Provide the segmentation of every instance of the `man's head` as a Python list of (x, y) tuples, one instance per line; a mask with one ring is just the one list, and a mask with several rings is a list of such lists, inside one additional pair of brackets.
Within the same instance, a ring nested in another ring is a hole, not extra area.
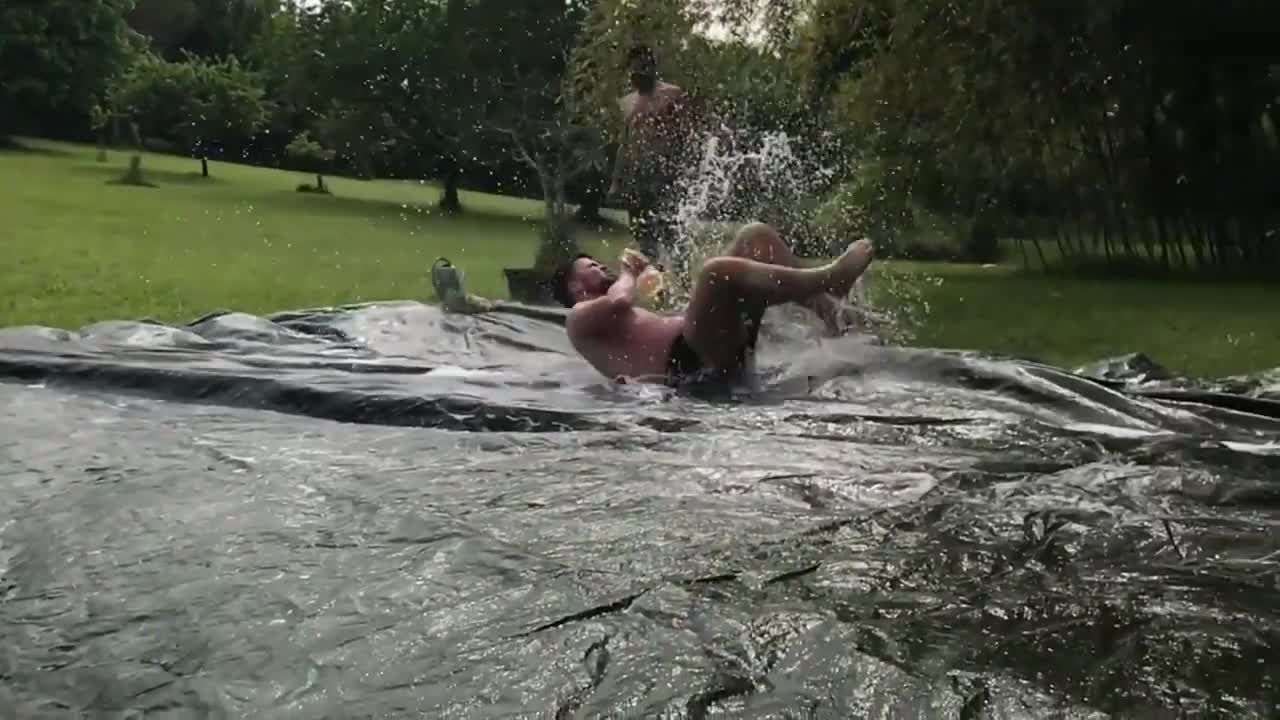
[(554, 298), (567, 308), (572, 308), (576, 303), (591, 300), (604, 295), (617, 280), (617, 276), (611, 272), (603, 265), (587, 254), (580, 254), (576, 258), (557, 269), (552, 279), (552, 289)]
[(652, 49), (644, 45), (637, 45), (628, 52), (627, 60), (630, 82), (635, 89), (641, 92), (651, 92), (656, 85), (657, 75), (656, 58)]

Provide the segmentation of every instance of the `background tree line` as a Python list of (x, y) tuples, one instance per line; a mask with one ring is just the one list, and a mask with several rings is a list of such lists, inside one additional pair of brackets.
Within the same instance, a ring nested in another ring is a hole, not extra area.
[(656, 47), (663, 78), (686, 87), (711, 116), (743, 132), (783, 129), (833, 174), (793, 222), (796, 231), (819, 242), (876, 232), (896, 254), (994, 260), (1009, 237), (1027, 262), (1209, 269), (1276, 276), (1280, 251), (1280, 5), (1249, 0), (1099, 0), (1094, 3), (925, 0), (572, 0), (320, 0), (303, 4), (273, 0), (9, 0), (0, 10), (0, 135), (28, 132), (84, 140), (136, 127), (141, 139), (202, 158), (228, 158), (316, 173), (438, 179), (446, 190), (434, 201), (455, 212), (461, 187), (542, 197), (557, 219), (574, 203), (590, 215), (599, 205), (618, 126), (616, 98), (625, 92), (625, 49), (639, 41)]

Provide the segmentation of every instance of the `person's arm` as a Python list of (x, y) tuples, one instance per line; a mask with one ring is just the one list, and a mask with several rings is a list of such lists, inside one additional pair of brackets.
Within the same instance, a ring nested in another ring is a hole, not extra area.
[(585, 335), (593, 335), (610, 328), (634, 310), (634, 297), (636, 285), (636, 275), (629, 269), (625, 269), (604, 296), (578, 304), (574, 307), (568, 322), (573, 332)]

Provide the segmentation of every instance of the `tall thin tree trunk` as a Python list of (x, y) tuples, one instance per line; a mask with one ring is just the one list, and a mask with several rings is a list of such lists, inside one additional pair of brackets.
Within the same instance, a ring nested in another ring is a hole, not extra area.
[(1206, 249), (1206, 253), (1210, 266), (1217, 267), (1221, 265), (1221, 249), (1217, 244), (1215, 239), (1208, 230), (1202, 219), (1196, 217), (1195, 222), (1195, 236), (1203, 242)]
[(1086, 242), (1084, 234), (1084, 228), (1085, 226), (1083, 216), (1082, 201), (1078, 195), (1072, 192), (1071, 209), (1071, 229), (1073, 232), (1075, 242), (1073, 247), (1069, 241), (1068, 246), (1072, 252), (1082, 255), (1086, 254)]
[[(1061, 224), (1055, 223), (1053, 230), (1054, 237), (1059, 251), (1060, 257), (1063, 261), (1068, 259), (1071, 252), (1069, 248), (1069, 230)], [(1044, 260), (1043, 251), (1037, 243), (1037, 248), (1044, 266)]]
[(450, 214), (455, 214), (463, 211), (459, 196), (460, 170), (457, 163), (451, 160), (444, 176), (444, 189), (437, 206), (443, 211)]
[[(1162, 252), (1163, 264), (1166, 269), (1172, 269), (1170, 246), (1167, 224), (1165, 218), (1162, 213), (1157, 213), (1153, 220), (1158, 244)], [(1185, 267), (1185, 257), (1184, 259), (1184, 269)]]
[(1177, 232), (1176, 236), (1179, 243), (1185, 242), (1190, 245), (1196, 264), (1196, 270), (1202, 270), (1207, 267), (1207, 258), (1200, 238), (1195, 235), (1194, 228), (1191, 219), (1184, 214), (1178, 218), (1176, 226)]
[(1176, 233), (1176, 227), (1170, 229), (1168, 219), (1162, 215), (1160, 220), (1166, 224), (1166, 231), (1170, 233), (1170, 241), (1178, 255), (1182, 269), (1187, 270), (1191, 270), (1190, 260), (1187, 253), (1187, 249), (1184, 244)]
[(1098, 223), (1097, 229), (1100, 233), (1100, 238), (1106, 261), (1109, 266), (1114, 260), (1114, 256), (1112, 248), (1112, 231), (1109, 214), (1107, 207), (1108, 203), (1104, 197), (1098, 197), (1094, 206), (1094, 213)]
[(601, 204), (601, 200), (600, 193), (592, 189), (585, 192), (578, 210), (576, 216), (580, 221), (590, 223), (599, 223), (602, 219), (600, 214)]

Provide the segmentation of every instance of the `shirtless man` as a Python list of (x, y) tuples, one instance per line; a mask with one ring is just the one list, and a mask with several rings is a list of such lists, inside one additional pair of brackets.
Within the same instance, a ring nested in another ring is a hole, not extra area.
[(581, 256), (557, 271), (553, 287), (557, 299), (571, 310), (566, 327), (572, 346), (595, 368), (608, 378), (660, 379), (673, 387), (700, 380), (736, 381), (746, 369), (749, 355), (753, 352), (763, 312), (770, 306), (791, 302), (803, 304), (826, 318), (840, 311), (836, 298), (845, 297), (872, 260), (873, 248), (868, 240), (857, 241), (834, 263), (816, 268), (802, 268), (772, 226), (756, 223), (742, 228), (723, 255), (707, 260), (698, 276), (689, 305), (681, 315), (659, 315), (633, 305), (636, 278), (647, 266), (646, 260), (638, 257), (624, 265), (618, 277), (590, 256)]
[(657, 80), (656, 61), (652, 49), (639, 45), (629, 52), (628, 59), (632, 92), (619, 100), (623, 121), (623, 131), (608, 196), (621, 201), (628, 212), (633, 232), (642, 253), (656, 260), (664, 247), (669, 249), (674, 241), (675, 204), (677, 200), (673, 188), (691, 154), (689, 145), (698, 120), (688, 96), (680, 86)]

